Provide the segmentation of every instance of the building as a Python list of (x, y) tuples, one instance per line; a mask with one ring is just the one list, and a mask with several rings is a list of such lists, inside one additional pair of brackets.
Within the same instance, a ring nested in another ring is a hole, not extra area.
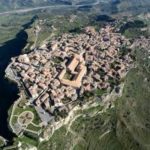
[[(79, 55), (75, 54), (74, 55), (74, 56), (72, 60), (68, 66), (64, 69), (63, 69), (58, 78), (59, 78), (59, 79), (62, 84), (71, 86), (76, 88), (80, 88), (81, 86), (83, 76), (86, 74), (87, 70), (86, 66), (85, 65), (83, 57)], [(65, 77), (65, 76), (68, 72), (72, 78), (69, 78), (71, 79)]]

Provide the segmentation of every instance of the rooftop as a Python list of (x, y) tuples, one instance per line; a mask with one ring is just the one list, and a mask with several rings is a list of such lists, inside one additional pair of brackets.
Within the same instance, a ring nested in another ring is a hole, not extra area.
[[(83, 56), (75, 54), (74, 54), (73, 58), (68, 66), (66, 66), (66, 68), (62, 70), (62, 71), (59, 75), (59, 77), (58, 77), (62, 84), (70, 86), (77, 88), (80, 88), (82, 83), (81, 82), (84, 75), (86, 74), (87, 70), (85, 64), (85, 62)], [(73, 75), (73, 79), (66, 79), (65, 76), (68, 70), (68, 72), (69, 72), (72, 77)]]

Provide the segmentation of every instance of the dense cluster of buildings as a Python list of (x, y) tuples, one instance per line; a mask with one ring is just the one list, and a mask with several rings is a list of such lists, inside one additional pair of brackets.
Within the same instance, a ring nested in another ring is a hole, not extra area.
[(84, 94), (84, 92), (92, 91), (98, 89), (102, 89), (109, 90), (119, 82), (121, 78), (125, 75), (129, 68), (132, 61), (129, 51), (125, 48), (129, 46), (130, 42), (126, 39), (121, 34), (113, 32), (113, 27), (107, 26), (103, 28), (97, 33), (93, 27), (86, 27), (83, 33), (74, 35), (70, 34), (65, 34), (58, 38), (54, 39), (46, 45), (46, 48), (42, 48), (27, 54), (22, 55), (16, 58), (13, 58), (11, 68), (22, 83), (27, 91), (33, 102), (36, 107), (40, 107), (47, 112), (52, 113), (55, 107), (60, 108), (66, 108), (67, 104), (78, 99), (78, 96)]

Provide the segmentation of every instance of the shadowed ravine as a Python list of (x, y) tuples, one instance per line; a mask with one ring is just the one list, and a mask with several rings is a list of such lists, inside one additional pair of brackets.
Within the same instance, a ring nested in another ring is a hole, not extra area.
[(19, 89), (18, 89), (16, 84), (9, 81), (5, 78), (5, 70), (8, 65), (10, 62), (12, 57), (18, 56), (27, 43), (28, 36), (26, 32), (25, 31), (26, 28), (30, 27), (30, 26), (34, 21), (36, 19), (34, 16), (33, 19), (31, 21), (21, 27), (23, 27), (23, 29), (17, 33), (15, 39), (10, 40), (4, 43), (0, 48), (0, 135), (7, 139), (8, 141), (12, 141), (12, 140), (15, 135), (10, 131), (8, 123), (8, 111), (14, 102), (18, 97), (18, 95)]

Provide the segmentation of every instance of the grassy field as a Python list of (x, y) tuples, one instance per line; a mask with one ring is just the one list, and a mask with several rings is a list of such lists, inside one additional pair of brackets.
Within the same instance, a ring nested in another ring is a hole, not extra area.
[[(25, 106), (25, 104), (23, 104), (27, 101), (23, 99), (15, 108), (13, 114), (11, 114), (12, 116), (11, 122), (12, 126), (14, 126), (18, 123), (18, 119), (19, 115), (26, 111), (29, 111), (33, 113), (34, 115), (34, 117), (31, 123), (28, 125), (27, 126), (24, 130), (27, 132), (35, 132), (36, 135), (40, 134), (42, 130), (43, 129), (39, 126), (41, 122), (41, 120), (38, 115), (34, 107), (30, 106)], [(32, 141), (32, 138), (31, 139)]]
[(1, 45), (10, 40), (14, 38), (15, 38), (16, 34), (23, 28), (22, 25), (28, 22), (32, 19), (33, 15), (34, 14), (30, 13), (28, 14), (16, 15), (0, 16), (0, 34), (4, 36), (0, 36), (0, 45)]
[(33, 123), (34, 123), (38, 125), (41, 121), (36, 111), (33, 107), (29, 106), (28, 106), (24, 108), (18, 107), (18, 105), (15, 109), (13, 116), (13, 120), (16, 120), (17, 117), (15, 116), (19, 116), (22, 112), (27, 111), (31, 111), (34, 115)]

